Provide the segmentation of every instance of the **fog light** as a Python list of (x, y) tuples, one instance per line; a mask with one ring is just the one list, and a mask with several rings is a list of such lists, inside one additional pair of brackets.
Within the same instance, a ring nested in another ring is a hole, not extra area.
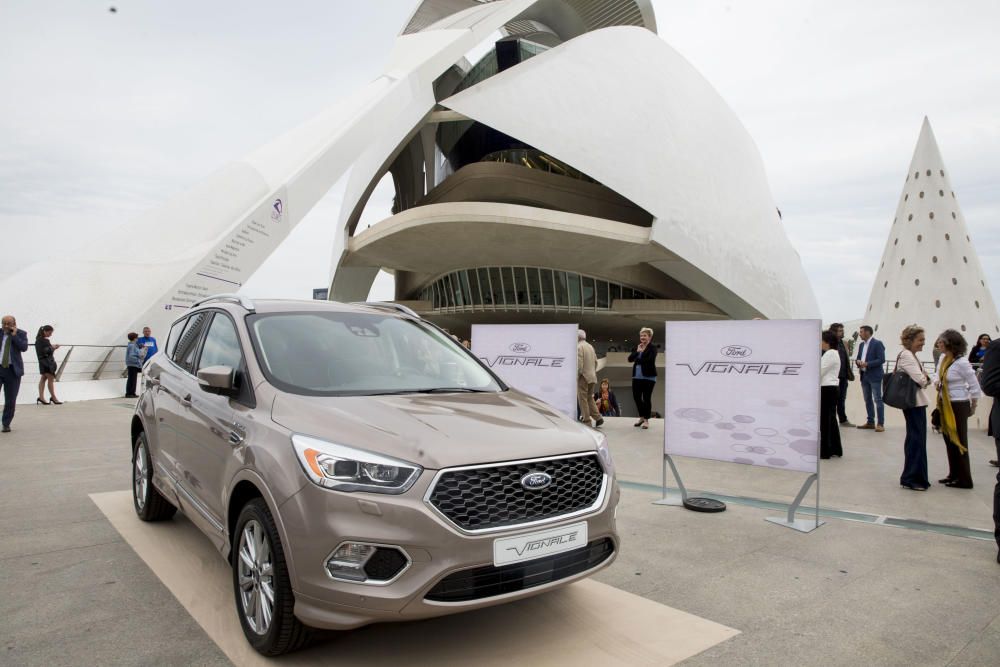
[(325, 566), (332, 579), (376, 585), (384, 585), (393, 581), (409, 567), (411, 560), (404, 550), (398, 546), (349, 542), (344, 542), (339, 545), (327, 559)]
[(368, 559), (376, 550), (375, 546), (359, 543), (345, 542), (338, 547), (328, 559), (326, 566), (331, 576), (335, 578), (361, 582), (366, 580), (367, 576), (363, 568)]

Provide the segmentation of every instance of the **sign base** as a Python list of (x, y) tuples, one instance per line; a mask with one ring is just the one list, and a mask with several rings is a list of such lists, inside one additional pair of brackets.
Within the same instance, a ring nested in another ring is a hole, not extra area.
[(701, 497), (688, 497), (683, 501), (683, 505), (686, 509), (697, 512), (706, 513), (716, 513), (726, 511), (726, 504), (721, 501), (709, 498)]
[(764, 520), (769, 522), (795, 530), (799, 532), (808, 533), (825, 524), (826, 522), (817, 520), (799, 519), (795, 519), (790, 521), (784, 517), (769, 517)]

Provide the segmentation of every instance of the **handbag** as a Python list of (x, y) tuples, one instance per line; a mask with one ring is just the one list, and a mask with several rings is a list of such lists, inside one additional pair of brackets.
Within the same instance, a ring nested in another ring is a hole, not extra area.
[(899, 355), (893, 372), (884, 376), (882, 384), (883, 402), (888, 405), (900, 409), (907, 409), (916, 407), (917, 399), (917, 392), (920, 386), (905, 372), (898, 369), (899, 359)]

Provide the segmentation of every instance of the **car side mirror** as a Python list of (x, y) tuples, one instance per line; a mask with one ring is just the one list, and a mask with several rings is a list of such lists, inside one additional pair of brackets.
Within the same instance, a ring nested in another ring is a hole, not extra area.
[(200, 387), (207, 392), (227, 396), (235, 396), (237, 391), (234, 387), (234, 380), (235, 374), (234, 369), (228, 366), (212, 366), (201, 369), (197, 372), (197, 376)]

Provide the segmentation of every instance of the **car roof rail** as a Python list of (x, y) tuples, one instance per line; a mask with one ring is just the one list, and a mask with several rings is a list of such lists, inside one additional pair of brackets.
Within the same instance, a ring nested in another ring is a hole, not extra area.
[(417, 319), (422, 319), (414, 310), (404, 305), (392, 302), (376, 301), (368, 301), (364, 302), (353, 302), (352, 305), (356, 305), (376, 308), (384, 310), (391, 310), (408, 315)]
[(233, 293), (222, 293), (210, 296), (195, 302), (190, 308), (194, 308), (212, 302), (221, 301), (238, 304), (250, 313), (255, 313), (255, 307), (252, 301), (247, 297)]

